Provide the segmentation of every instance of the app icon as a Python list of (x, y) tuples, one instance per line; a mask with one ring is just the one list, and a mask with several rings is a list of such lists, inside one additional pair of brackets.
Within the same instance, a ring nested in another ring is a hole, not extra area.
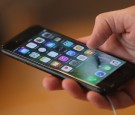
[(72, 60), (69, 64), (73, 66), (77, 66), (81, 63), (75, 60)]
[(88, 58), (87, 57), (83, 55), (80, 55), (76, 58), (82, 61), (84, 61)]
[(53, 40), (57, 42), (58, 42), (62, 40), (62, 38), (58, 37), (57, 37)]
[(38, 43), (42, 43), (46, 40), (40, 37), (37, 37), (37, 38), (33, 40)]
[(95, 52), (92, 50), (86, 50), (84, 53), (90, 56), (94, 54)]
[(67, 49), (62, 46), (59, 46), (55, 48), (56, 51), (61, 52), (65, 52), (66, 50)]
[(75, 56), (77, 53), (75, 51), (69, 50), (69, 51), (65, 53), (70, 56)]
[(45, 52), (46, 52), (46, 48), (39, 48), (38, 51), (42, 53)]
[(41, 61), (45, 63), (49, 62), (51, 59), (47, 57), (43, 56), (45, 57), (40, 58), (40, 62)]
[(105, 65), (101, 67), (102, 70), (107, 71), (112, 71), (113, 67), (112, 69), (112, 66), (108, 65)]
[(84, 47), (80, 45), (76, 45), (73, 49), (78, 50), (76, 51), (81, 51), (85, 48)]
[(57, 59), (63, 62), (65, 62), (69, 60), (69, 58), (65, 56), (61, 56)]
[(65, 41), (63, 44), (68, 47), (71, 47), (73, 44), (73, 42), (69, 41)]
[(36, 47), (38, 45), (32, 42), (31, 42), (26, 45), (26, 46), (32, 49)]
[(56, 61), (54, 61), (49, 65), (56, 67), (58, 67), (62, 65), (62, 64)]
[(46, 42), (45, 45), (46, 46), (50, 48), (54, 47), (55, 45), (55, 43), (51, 42)]
[(27, 54), (30, 50), (24, 47), (22, 47), (18, 49), (18, 53), (19, 52), (23, 54)]
[(92, 75), (91, 75), (87, 77), (86, 80), (87, 81), (91, 83), (97, 83), (98, 79), (96, 76)]
[(33, 53), (29, 54), (30, 57), (35, 58), (39, 57), (41, 55), (35, 52), (31, 52)]
[(45, 38), (51, 38), (52, 36), (52, 34), (48, 32), (44, 32), (41, 36)]
[(57, 52), (51, 51), (47, 54), (47, 55), (51, 57), (55, 57), (59, 54)]
[(121, 63), (122, 62), (115, 60), (113, 60), (109, 63), (114, 66), (119, 66)]
[(94, 74), (99, 77), (103, 77), (107, 74), (106, 73), (102, 71), (98, 71)]
[(72, 67), (68, 66), (64, 66), (60, 69), (66, 72), (70, 72), (72, 69)]

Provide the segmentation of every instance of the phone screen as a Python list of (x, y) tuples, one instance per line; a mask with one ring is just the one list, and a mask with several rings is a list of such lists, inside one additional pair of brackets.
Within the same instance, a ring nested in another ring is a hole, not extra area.
[(73, 77), (89, 84), (91, 84), (95, 85), (99, 83), (106, 78), (112, 73), (114, 72), (126, 63), (126, 61), (120, 59), (107, 54), (97, 50), (89, 49), (84, 45), (69, 38), (65, 36), (46, 29), (44, 29), (35, 36), (34, 36), (27, 41), (22, 44), (14, 50), (14, 52), (26, 58), (39, 63), (40, 64), (52, 68)]

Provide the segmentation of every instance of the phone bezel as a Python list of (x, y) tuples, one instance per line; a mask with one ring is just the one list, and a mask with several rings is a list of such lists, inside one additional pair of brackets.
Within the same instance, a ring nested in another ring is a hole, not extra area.
[[(67, 39), (77, 43), (81, 45), (86, 46), (85, 44), (75, 40), (76, 39), (73, 39), (57, 32), (51, 30), (47, 28), (44, 28), (40, 26), (33, 26), (29, 28), (9, 41), (2, 45), (1, 51), (6, 54), (16, 59), (33, 66), (39, 69), (54, 75), (60, 78), (64, 78), (71, 77), (67, 75), (54, 70), (53, 68), (48, 68), (41, 65), (37, 63), (32, 61), (32, 60), (27, 59), (22, 56), (17, 54), (18, 53), (12, 52), (12, 51), (23, 43), (36, 35), (43, 30), (46, 29), (53, 32), (61, 35), (67, 38)], [(112, 91), (113, 90), (118, 87), (129, 79), (133, 77), (134, 74), (135, 76), (135, 64), (129, 62), (125, 60), (126, 62), (126, 64), (125, 64), (120, 68), (107, 77), (102, 81), (98, 84), (97, 85), (87, 84), (86, 82), (80, 81), (78, 80), (79, 83), (88, 89), (89, 89), (102, 93), (107, 93)], [(116, 56), (113, 57), (116, 57), (120, 59), (120, 58)], [(126, 72), (124, 71), (127, 70)]]

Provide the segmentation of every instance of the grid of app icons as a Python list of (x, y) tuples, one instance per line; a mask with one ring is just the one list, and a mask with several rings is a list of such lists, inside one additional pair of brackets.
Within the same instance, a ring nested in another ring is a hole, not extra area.
[(84, 53), (90, 56), (93, 55), (94, 55), (95, 52), (92, 50), (86, 50)]
[(59, 52), (64, 52), (68, 50), (64, 47), (62, 46), (58, 46), (54, 49)]
[(65, 53), (70, 56), (74, 56), (78, 53), (74, 52), (76, 51), (70, 50)]
[(39, 57), (41, 55), (39, 53), (33, 52), (29, 54), (30, 57), (35, 58)]
[(86, 80), (89, 82), (93, 83), (97, 83), (99, 81), (98, 77), (94, 76), (95, 75), (90, 75), (89, 78), (88, 76)]
[(65, 41), (63, 44), (64, 46), (71, 47), (74, 43), (70, 41)]
[(52, 37), (52, 33), (48, 32), (44, 32), (44, 34), (43, 32), (41, 36), (45, 38), (51, 38)]
[(106, 73), (102, 71), (98, 71), (94, 74), (99, 77), (103, 77), (107, 74)]
[(50, 51), (47, 55), (51, 57), (55, 57), (58, 56), (58, 53), (54, 51)]
[(56, 37), (54, 40), (54, 41), (59, 42), (63, 39), (59, 37)]
[(72, 67), (68, 66), (64, 66), (60, 69), (66, 72), (70, 72), (72, 69)]
[(50, 65), (58, 68), (59, 67), (62, 65), (61, 63), (57, 61), (53, 61)]
[(32, 49), (38, 46), (36, 45), (38, 44), (36, 44), (32, 42), (31, 42), (26, 45), (27, 47)]
[(45, 63), (49, 62), (51, 59), (47, 57), (43, 56), (45, 57), (40, 58), (40, 62), (41, 61)]
[(46, 48), (42, 47), (41, 47), (37, 50), (42, 53), (45, 52), (46, 52)]
[(114, 66), (119, 66), (121, 63), (122, 62), (115, 60), (113, 60), (109, 63)]
[(57, 59), (63, 62), (66, 62), (70, 59), (66, 56), (62, 56), (64, 55), (61, 56)]
[(80, 45), (76, 45), (73, 49), (78, 51), (82, 51), (84, 48), (84, 47)]
[[(57, 68), (65, 72), (72, 72), (90, 57), (94, 55), (95, 55), (95, 51), (93, 50), (88, 49), (83, 46), (79, 44), (77, 44), (72, 41), (66, 40), (60, 36), (60, 37), (53, 35), (53, 33), (47, 32), (48, 31), (44, 32), (39, 36), (30, 41), (24, 46), (20, 47), (17, 51), (22, 54), (24, 55), (28, 55), (28, 56), (41, 62), (49, 65), (52, 67)], [(118, 60), (112, 59), (108, 64), (104, 64), (100, 66), (97, 70), (93, 72), (93, 74), (88, 76), (87, 79), (87, 81), (96, 83), (97, 82), (99, 81), (99, 78), (101, 78), (105, 77), (107, 73), (112, 72), (116, 66), (120, 66), (121, 62)]]
[(88, 58), (87, 57), (83, 55), (80, 55), (76, 58), (79, 60), (84, 61)]
[(27, 54), (30, 50), (24, 47), (20, 47), (18, 50), (18, 52), (20, 52), (22, 54)]
[(79, 63), (77, 60), (73, 60), (68, 63), (73, 66), (77, 66), (80, 65), (80, 61)]
[(51, 48), (55, 46), (56, 44), (52, 42), (49, 41), (45, 43), (45, 46), (49, 48)]
[(38, 43), (42, 43), (46, 40), (44, 38), (38, 37), (37, 38), (33, 40)]

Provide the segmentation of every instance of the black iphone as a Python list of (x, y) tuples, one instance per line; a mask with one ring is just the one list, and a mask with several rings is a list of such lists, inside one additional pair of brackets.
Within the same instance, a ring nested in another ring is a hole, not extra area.
[(114, 56), (110, 55), (98, 50), (94, 49), (88, 49), (85, 44), (82, 43), (70, 38), (66, 36), (45, 28), (38, 26), (34, 26), (29, 28), (20, 34), (9, 41), (2, 45), (1, 50), (3, 53), (18, 60), (28, 64), (46, 72), (47, 72), (60, 78), (71, 78), (76, 80), (80, 84), (87, 89), (96, 91), (97, 92), (104, 94), (111, 92), (116, 89), (123, 84), (128, 80), (133, 77), (135, 77), (135, 64), (131, 63), (127, 61)]

